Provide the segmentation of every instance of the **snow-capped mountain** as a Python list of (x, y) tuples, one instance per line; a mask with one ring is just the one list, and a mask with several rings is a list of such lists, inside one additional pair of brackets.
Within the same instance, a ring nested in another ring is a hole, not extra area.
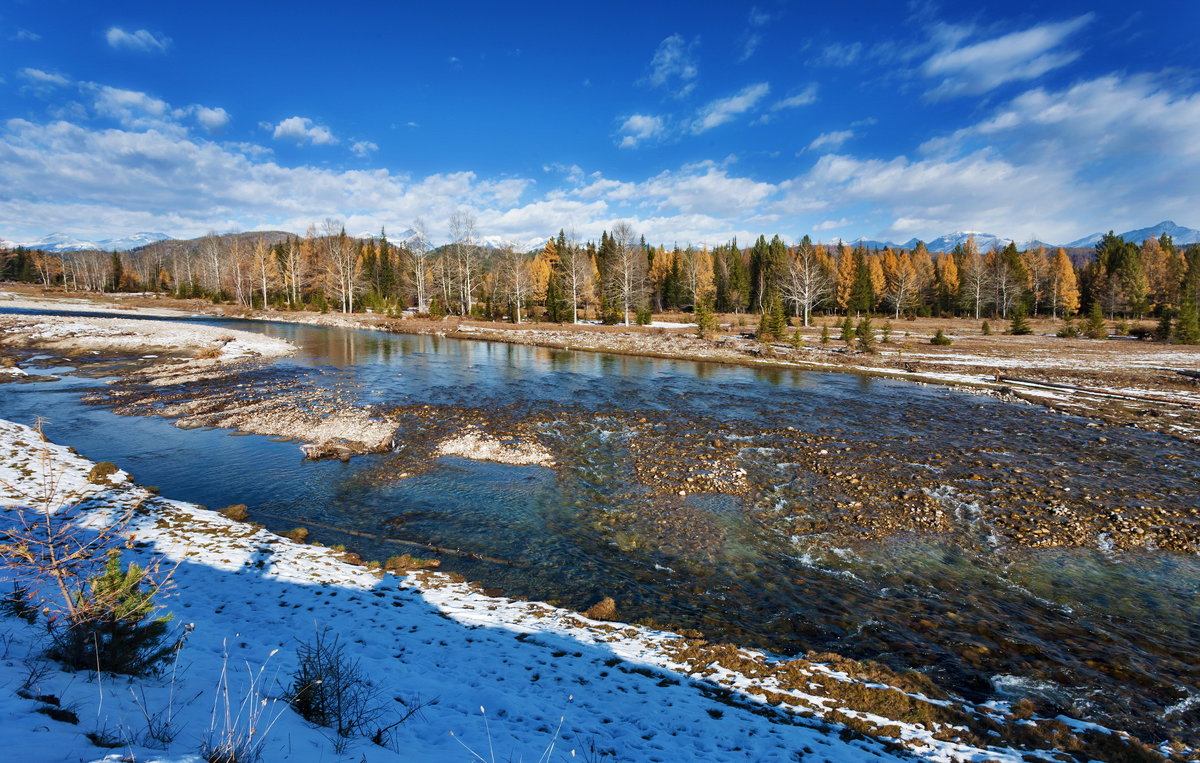
[(172, 240), (171, 236), (158, 232), (138, 232), (122, 238), (105, 240), (100, 242), (103, 249), (123, 251), (137, 248), (161, 241)]
[(163, 233), (141, 232), (119, 238), (96, 240), (82, 239), (71, 234), (57, 232), (48, 235), (36, 241), (21, 243), (26, 248), (57, 252), (91, 250), (126, 251), (148, 245), (157, 241), (170, 240), (173, 238)]
[[(1200, 243), (1200, 230), (1178, 225), (1172, 221), (1168, 220), (1146, 228), (1138, 229), (1119, 234), (1126, 241), (1140, 243), (1151, 237), (1158, 238), (1164, 233), (1171, 237), (1176, 245)], [(1081, 248), (1094, 247), (1105, 234), (1096, 233), (1072, 242), (1066, 246)]]

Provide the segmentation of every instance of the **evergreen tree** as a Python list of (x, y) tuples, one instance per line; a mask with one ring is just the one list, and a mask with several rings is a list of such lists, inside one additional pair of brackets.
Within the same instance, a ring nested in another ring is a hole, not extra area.
[(947, 346), (951, 344), (952, 340), (944, 334), (945, 333), (940, 327), (930, 341), (931, 345)]
[(1108, 333), (1099, 299), (1093, 298), (1087, 321), (1083, 329), (1083, 333), (1087, 338), (1094, 339), (1103, 339), (1107, 338)]
[(701, 338), (706, 338), (718, 329), (717, 320), (712, 308), (711, 300), (706, 296), (695, 306), (694, 315), (697, 326), (697, 335)]
[(830, 343), (831, 339), (828, 328), (828, 325), (822, 323), (822, 328), (819, 341), (823, 345), (827, 345)]
[(1024, 304), (1019, 302), (1013, 310), (1010, 329), (1010, 335), (1027, 335), (1032, 334), (1032, 328), (1028, 320)]
[(1171, 338), (1173, 312), (1169, 307), (1163, 306), (1160, 311), (1160, 318), (1154, 332), (1154, 336), (1157, 341), (1166, 342)]
[(984, 336), (990, 336), (992, 333), (989, 321), (983, 320), (981, 327), (981, 334)]
[(841, 329), (839, 340), (850, 346), (854, 340), (855, 332), (854, 323), (848, 314), (843, 320), (840, 327)]
[(114, 250), (111, 255), (110, 272), (110, 291), (116, 292), (120, 290), (124, 277), (123, 265), (119, 253)]
[(109, 552), (104, 572), (90, 580), (88, 592), (80, 592), (77, 598), (75, 621), (64, 633), (56, 635), (50, 655), (78, 670), (95, 669), (129, 675), (145, 675), (151, 672), (179, 646), (167, 640), (170, 615), (154, 616), (159, 607), (153, 602), (157, 587), (150, 583), (146, 572), (135, 564), (122, 571), (120, 551)]
[(551, 272), (547, 285), (545, 300), (545, 319), (549, 322), (562, 323), (570, 318), (570, 309), (562, 285), (562, 278), (558, 268), (554, 268)]
[(1175, 340), (1177, 343), (1191, 345), (1200, 344), (1200, 312), (1197, 308), (1197, 304), (1194, 294), (1185, 295), (1181, 304), (1174, 331)]
[(868, 353), (875, 353), (876, 339), (870, 316), (864, 316), (858, 323), (855, 329), (855, 333), (859, 349)]

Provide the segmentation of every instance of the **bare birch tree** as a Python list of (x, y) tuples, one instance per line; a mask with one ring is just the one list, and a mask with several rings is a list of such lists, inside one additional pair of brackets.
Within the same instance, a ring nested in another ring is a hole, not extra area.
[(630, 325), (630, 312), (641, 307), (645, 296), (645, 285), (647, 266), (647, 258), (631, 225), (623, 221), (615, 225), (610, 235), (614, 245), (614, 261), (608, 271), (608, 292), (617, 304), (621, 305), (624, 318), (624, 325)]
[(411, 225), (412, 233), (406, 242), (411, 258), (410, 266), (413, 274), (413, 287), (415, 291), (416, 304), (418, 313), (428, 313), (427, 286), (427, 270), (430, 247), (430, 243), (425, 224), (421, 218), (416, 218)]
[(797, 314), (802, 314), (804, 327), (809, 326), (811, 310), (832, 293), (835, 285), (833, 274), (821, 260), (816, 249), (806, 235), (802, 240), (783, 275), (781, 287), (785, 300), (793, 304)]

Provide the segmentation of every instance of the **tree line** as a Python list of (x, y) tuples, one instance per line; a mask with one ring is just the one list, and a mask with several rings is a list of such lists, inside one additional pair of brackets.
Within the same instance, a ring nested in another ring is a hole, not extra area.
[(350, 237), (334, 218), (310, 227), (303, 236), (209, 235), (183, 246), (171, 241), (131, 253), (79, 252), (55, 253), (19, 248), (3, 253), (3, 278), (86, 291), (151, 291), (257, 308), (451, 314), (488, 319), (565, 321), (598, 320), (608, 323), (648, 322), (653, 312), (789, 313), (804, 326), (817, 314), (1012, 318), (1014, 313), (1064, 318), (1099, 309), (1111, 319), (1155, 317), (1190, 325), (1200, 300), (1200, 245), (1179, 248), (1167, 235), (1137, 243), (1108, 232), (1088, 256), (1037, 246), (1021, 251), (1013, 243), (981, 253), (972, 237), (950, 252), (932, 253), (919, 241), (912, 250), (815, 243), (807, 235), (794, 245), (762, 235), (748, 248), (734, 240), (714, 248), (649, 246), (629, 223), (621, 222), (592, 242), (562, 230), (534, 252), (516, 246), (488, 247), (480, 244), (475, 217), (463, 211), (449, 219), (450, 242), (434, 248), (420, 219), (397, 242), (386, 236)]

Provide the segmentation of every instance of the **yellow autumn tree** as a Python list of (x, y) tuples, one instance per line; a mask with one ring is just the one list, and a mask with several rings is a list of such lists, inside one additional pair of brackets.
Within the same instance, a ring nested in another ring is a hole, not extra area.
[(1059, 309), (1066, 316), (1072, 315), (1078, 311), (1080, 304), (1080, 295), (1075, 270), (1065, 250), (1060, 247), (1056, 252), (1051, 268), (1051, 293), (1052, 305), (1055, 318)]
[(853, 254), (846, 246), (840, 245), (836, 273), (836, 283), (835, 296), (838, 307), (843, 311), (847, 310), (853, 295), (857, 269)]

